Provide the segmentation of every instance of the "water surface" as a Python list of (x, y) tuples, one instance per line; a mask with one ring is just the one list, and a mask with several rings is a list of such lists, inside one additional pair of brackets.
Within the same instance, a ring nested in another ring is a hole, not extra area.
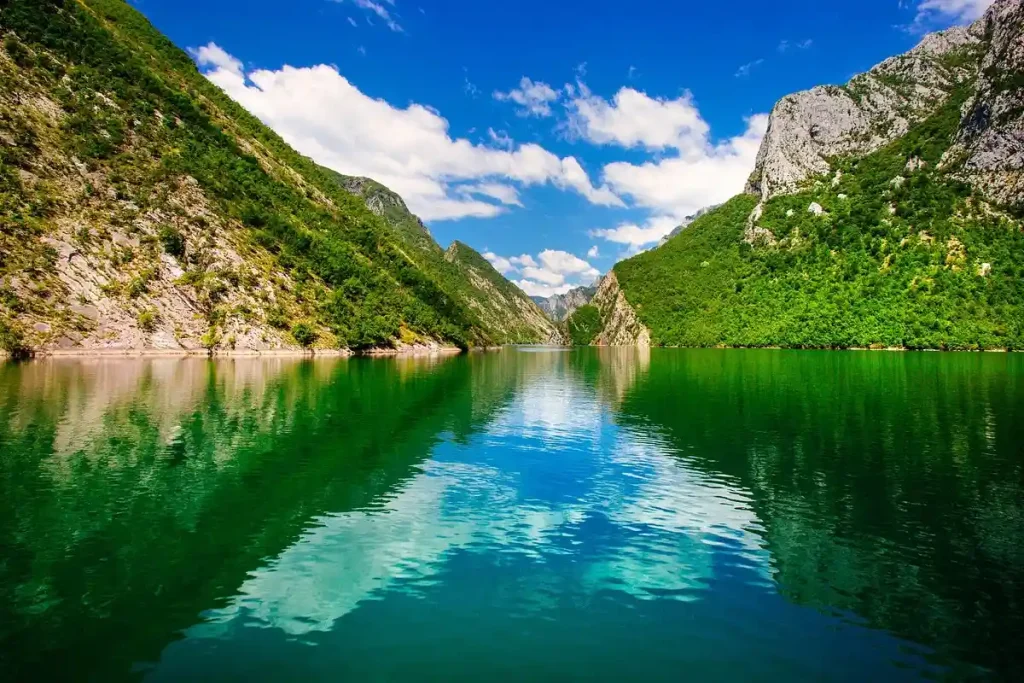
[(1020, 679), (1024, 672), (1024, 492), (1024, 358), (1018, 355), (688, 350), (584, 349), (565, 352), (507, 351), (436, 359), (49, 360), (0, 366), (0, 668), (13, 680), (680, 680), (815, 680)]

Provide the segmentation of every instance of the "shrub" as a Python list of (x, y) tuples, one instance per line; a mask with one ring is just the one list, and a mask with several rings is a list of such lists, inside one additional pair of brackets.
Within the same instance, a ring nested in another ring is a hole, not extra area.
[(24, 335), (22, 329), (16, 322), (0, 319), (0, 348), (9, 353), (12, 358), (23, 358), (30, 355), (31, 351), (24, 341)]
[(145, 332), (150, 333), (155, 330), (158, 318), (155, 310), (147, 309), (138, 314), (137, 321), (139, 328)]
[(276, 329), (286, 329), (289, 325), (289, 320), (283, 308), (279, 307), (275, 307), (267, 312), (266, 317), (267, 324)]
[(165, 252), (177, 259), (182, 259), (185, 254), (185, 249), (186, 245), (184, 236), (176, 229), (170, 226), (163, 226), (159, 232), (159, 238)]
[(214, 326), (209, 328), (207, 332), (200, 338), (200, 344), (205, 348), (211, 350), (218, 345), (221, 339), (220, 329)]
[(306, 348), (310, 347), (318, 339), (318, 334), (311, 326), (306, 323), (298, 323), (292, 328), (291, 333), (294, 339), (302, 346)]

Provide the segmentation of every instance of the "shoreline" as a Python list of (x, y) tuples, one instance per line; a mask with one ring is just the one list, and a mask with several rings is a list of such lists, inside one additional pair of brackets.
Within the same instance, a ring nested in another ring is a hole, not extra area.
[[(177, 358), (223, 359), (246, 358), (300, 358), (412, 357), (461, 354), (462, 350), (457, 347), (408, 347), (397, 349), (372, 349), (360, 351), (353, 351), (346, 349), (289, 349), (243, 350), (169, 349), (148, 348), (134, 349), (47, 349), (33, 351), (18, 360), (68, 359), (72, 358), (89, 359), (101, 358), (110, 359)], [(11, 353), (0, 350), (0, 360), (11, 359)]]
[[(90, 359), (196, 358), (221, 359), (250, 358), (393, 358), (439, 356), (451, 356), (463, 354), (489, 353), (523, 345), (513, 345), (477, 347), (465, 350), (452, 346), (413, 346), (398, 348), (378, 348), (356, 351), (345, 349), (279, 349), (257, 350), (160, 349), (156, 348), (126, 349), (50, 349), (34, 351), (18, 360), (65, 359), (73, 358)], [(967, 349), (951, 349), (892, 347), (877, 348), (861, 347), (832, 348), (826, 347), (791, 347), (769, 346), (761, 347), (739, 346), (679, 346), (599, 345), (576, 346), (544, 345), (568, 350), (578, 348), (619, 348), (749, 350), (865, 352), (948, 353), (1017, 353), (1021, 351), (1005, 348)], [(0, 349), (0, 361), (12, 359), (9, 352)]]

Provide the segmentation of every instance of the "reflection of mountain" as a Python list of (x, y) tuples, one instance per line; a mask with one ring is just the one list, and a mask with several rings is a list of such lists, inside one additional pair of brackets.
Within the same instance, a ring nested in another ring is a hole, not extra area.
[[(1024, 408), (1017, 392), (1024, 370), (1018, 357), (603, 349), (523, 349), (434, 361), (135, 361), (113, 372), (101, 363), (45, 363), (0, 367), (0, 454), (0, 524), (0, 666), (20, 677), (117, 679), (142, 660), (153, 680), (408, 679), (442, 671), (448, 680), (477, 680), (498, 665), (551, 678), (675, 678), (682, 669), (700, 679), (765, 676), (786, 680), (916, 677), (953, 658), (983, 663), (1008, 676), (1021, 670), (1010, 640), (1021, 624), (1019, 443), (1024, 442)], [(912, 641), (944, 653), (930, 665)]]
[(1024, 656), (1012, 641), (1024, 628), (1024, 502), (1021, 498), (1020, 444), (1024, 442), (1024, 407), (1019, 400), (1024, 364), (1017, 356), (708, 351), (653, 352), (650, 369), (623, 402), (619, 419), (626, 425), (658, 432), (693, 467), (752, 492), (752, 506), (762, 524), (781, 592), (794, 601), (827, 610), (852, 610), (870, 623), (1019, 678), (1024, 671)]
[(31, 659), (31, 674), (38, 679), (74, 677), (75, 671), (105, 671), (107, 676), (123, 675), (133, 661), (153, 658), (173, 634), (243, 581), (247, 573), (297, 539), (312, 515), (370, 505), (410, 476), (445, 430), (463, 440), (508, 397), (510, 375), (491, 375), (487, 383), (473, 382), (469, 360), (458, 358), (440, 362), (429, 360), (366, 361), (168, 360), (105, 362), (56, 361), (0, 367), (0, 453), (0, 476), (5, 494), (0, 501), (0, 544), (4, 549), (0, 572), (0, 668), (23, 680)]
[[(513, 353), (489, 359), (512, 364), (521, 380), (515, 398), (498, 411), (487, 427), (462, 444), (438, 443), (430, 460), (393, 491), (366, 508), (323, 515), (297, 541), (248, 578), (227, 606), (205, 613), (205, 621), (186, 632), (191, 639), (216, 638), (248, 626), (271, 627), (294, 637), (333, 630), (336, 622), (373, 600), (398, 594), (421, 595), (432, 590), (459, 552), (527, 557), (542, 565), (570, 553), (579, 561), (575, 590), (624, 592), (641, 601), (659, 596), (688, 601), (700, 598), (715, 575), (716, 558), (726, 555), (743, 564), (762, 587), (768, 580), (768, 558), (754, 532), (759, 526), (743, 493), (691, 471), (666, 455), (662, 441), (615, 428), (593, 387), (577, 378), (579, 353)], [(606, 371), (613, 379), (627, 367), (620, 356), (599, 356), (587, 350), (586, 358), (608, 363)], [(172, 646), (166, 654), (171, 671), (194, 650)], [(635, 377), (636, 367), (624, 375)]]

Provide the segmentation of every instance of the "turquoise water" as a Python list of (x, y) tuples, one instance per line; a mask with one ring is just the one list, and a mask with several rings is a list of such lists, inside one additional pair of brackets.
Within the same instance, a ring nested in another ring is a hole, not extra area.
[(1024, 658), (1016, 642), (1024, 627), (1024, 361), (1019, 355), (697, 350), (507, 349), (502, 352), (436, 359), (46, 360), (0, 367), (0, 667), (13, 680), (751, 680), (881, 680), (1021, 678)]

